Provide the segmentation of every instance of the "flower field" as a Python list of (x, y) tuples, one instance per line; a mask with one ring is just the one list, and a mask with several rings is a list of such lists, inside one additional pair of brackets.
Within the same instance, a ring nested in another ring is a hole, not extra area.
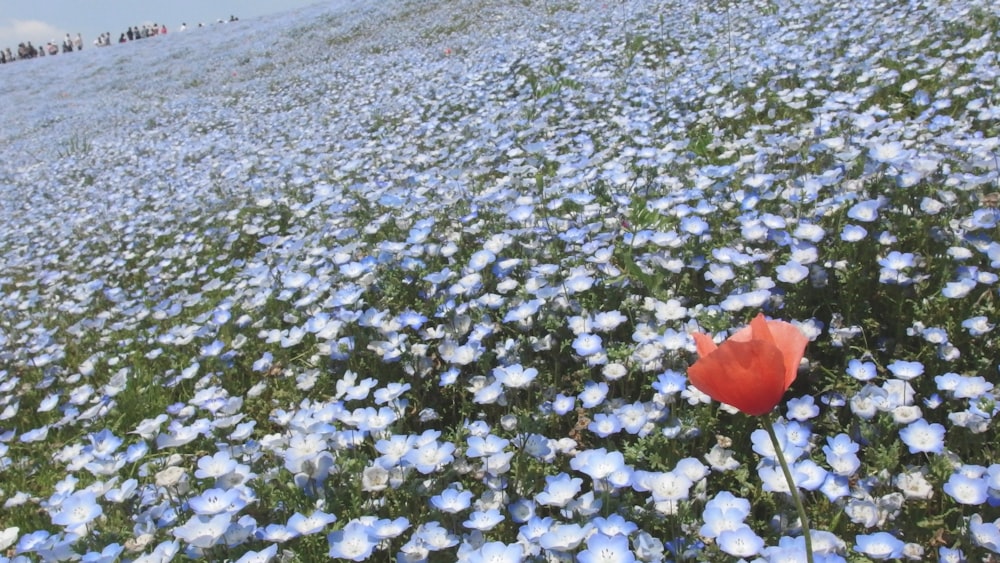
[[(1000, 378), (1000, 13), (989, 0), (514, 1), (340, 0), (275, 16), (0, 67), (0, 489), (0, 561), (529, 561), (806, 561), (805, 531), (777, 457), (787, 460), (807, 514), (815, 561), (995, 561), (1000, 559), (1000, 469), (995, 382)], [(790, 387), (771, 414), (780, 453), (757, 418), (711, 399), (688, 381), (687, 370), (701, 353), (746, 328), (759, 313), (753, 338), (793, 325), (809, 340)]]

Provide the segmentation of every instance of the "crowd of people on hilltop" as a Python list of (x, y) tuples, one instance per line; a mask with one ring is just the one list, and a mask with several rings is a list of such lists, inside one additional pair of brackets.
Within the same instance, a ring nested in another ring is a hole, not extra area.
[[(9, 47), (0, 50), (0, 64), (27, 59), (83, 50), (83, 41), (80, 32), (73, 38), (67, 33), (60, 46), (55, 40), (50, 41), (45, 45), (35, 46), (30, 41), (19, 44), (16, 52)], [(122, 32), (117, 42), (124, 43), (168, 33), (167, 26), (154, 23), (150, 25), (129, 27), (127, 31)], [(108, 31), (98, 36), (93, 43), (97, 47), (106, 47), (112, 45), (112, 36)], [(230, 16), (229, 22), (239, 21), (236, 16)], [(187, 30), (187, 23), (182, 23), (180, 31)], [(205, 26), (199, 22), (198, 28)], [(219, 23), (226, 22), (220, 18)]]

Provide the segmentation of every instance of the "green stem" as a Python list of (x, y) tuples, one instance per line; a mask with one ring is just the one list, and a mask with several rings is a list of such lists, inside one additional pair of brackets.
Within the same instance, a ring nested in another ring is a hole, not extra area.
[(775, 453), (781, 467), (786, 480), (789, 486), (789, 490), (796, 506), (798, 512), (805, 544), (807, 560), (808, 563), (814, 563), (812, 544), (808, 520), (800, 495), (774, 430), (770, 415), (766, 415), (762, 417), (764, 427), (767, 432), (774, 447)]

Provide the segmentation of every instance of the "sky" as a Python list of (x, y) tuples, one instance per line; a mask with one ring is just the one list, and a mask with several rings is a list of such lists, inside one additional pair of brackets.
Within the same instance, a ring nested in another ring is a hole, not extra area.
[(320, 0), (12, 0), (0, 0), (0, 48), (10, 47), (15, 50), (19, 43), (30, 41), (35, 45), (44, 44), (54, 39), (60, 43), (66, 33), (82, 35), (85, 48), (93, 46), (93, 42), (100, 33), (110, 32), (114, 41), (131, 26), (155, 23), (167, 26), (168, 32), (178, 30), (183, 22), (192, 27), (201, 22), (206, 24), (228, 19), (232, 14), (242, 20), (285, 11), (316, 3)]

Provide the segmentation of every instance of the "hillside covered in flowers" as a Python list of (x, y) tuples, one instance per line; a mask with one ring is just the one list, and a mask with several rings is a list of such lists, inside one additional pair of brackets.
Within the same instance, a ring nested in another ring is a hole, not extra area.
[[(804, 532), (776, 458), (788, 461), (808, 514), (815, 561), (979, 561), (1000, 555), (1000, 461), (995, 453), (1000, 305), (1000, 14), (989, 0), (516, 1), (341, 0), (261, 19), (0, 69), (0, 560), (164, 561), (193, 559), (271, 561), (805, 561)], [(760, 314), (794, 325), (809, 341), (790, 388), (772, 414), (780, 453), (755, 418), (712, 400), (687, 380), (700, 332), (719, 344)]]

